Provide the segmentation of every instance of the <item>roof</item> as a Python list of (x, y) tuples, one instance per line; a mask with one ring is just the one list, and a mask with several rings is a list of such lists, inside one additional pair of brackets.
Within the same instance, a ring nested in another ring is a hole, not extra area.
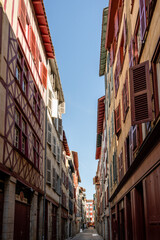
[(98, 99), (98, 105), (97, 120), (97, 133), (96, 148), (96, 159), (99, 159), (101, 151), (101, 140), (103, 129), (103, 124), (105, 109), (105, 96), (104, 96)]
[(66, 134), (65, 136), (65, 132), (63, 129), (63, 145), (67, 156), (70, 156), (70, 152), (69, 147), (67, 141)]
[(49, 28), (46, 14), (44, 5), (43, 0), (32, 0), (33, 5), (35, 13), (39, 27), (41, 34), (42, 38), (46, 53), (47, 57), (53, 59), (55, 55), (54, 48), (52, 42)]
[(106, 32), (107, 27), (108, 11), (108, 7), (107, 7), (103, 9), (103, 15), (102, 26), (101, 41), (100, 57), (99, 75), (99, 76), (103, 76), (105, 72), (106, 62), (106, 56), (107, 52), (105, 48)]
[(119, 0), (110, 0), (109, 3), (108, 18), (107, 24), (106, 37), (105, 48), (108, 49), (109, 49), (113, 39), (114, 29), (114, 18), (118, 4)]

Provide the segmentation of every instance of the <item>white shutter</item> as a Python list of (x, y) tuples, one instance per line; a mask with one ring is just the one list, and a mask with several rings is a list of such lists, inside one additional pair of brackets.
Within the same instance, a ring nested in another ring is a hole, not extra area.
[(47, 141), (50, 146), (51, 144), (51, 139), (52, 131), (52, 127), (50, 123), (48, 121), (48, 128)]
[(57, 118), (58, 116), (58, 100), (54, 98), (52, 98), (52, 117)]
[(47, 183), (49, 183), (50, 185), (51, 181), (51, 160), (47, 159)]

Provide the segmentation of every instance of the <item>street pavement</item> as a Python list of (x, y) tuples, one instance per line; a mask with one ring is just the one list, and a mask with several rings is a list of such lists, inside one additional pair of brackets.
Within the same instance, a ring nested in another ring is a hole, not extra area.
[(103, 240), (103, 238), (99, 235), (98, 235), (96, 230), (93, 228), (90, 228), (86, 229), (82, 232), (81, 232), (78, 234), (73, 238), (71, 239), (74, 240)]

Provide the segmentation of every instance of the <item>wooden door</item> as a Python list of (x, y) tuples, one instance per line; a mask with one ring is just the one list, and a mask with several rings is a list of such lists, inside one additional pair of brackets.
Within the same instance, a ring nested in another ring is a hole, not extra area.
[(30, 222), (30, 206), (26, 204), (16, 201), (15, 204), (15, 211), (14, 228), (14, 240), (29, 240), (29, 236)]
[(143, 182), (144, 200), (145, 217), (146, 231), (146, 239), (149, 240), (149, 239), (158, 240), (160, 239), (160, 203), (159, 205), (160, 197), (160, 166), (155, 170), (150, 174), (150, 175), (145, 178)]
[(121, 240), (125, 240), (125, 226), (124, 213), (124, 209), (121, 209), (119, 212), (119, 239)]
[(3, 216), (3, 207), (4, 197), (3, 192), (0, 192), (0, 240), (2, 240), (2, 230)]
[(125, 239), (127, 240), (131, 240), (133, 239), (132, 228), (132, 223), (131, 208), (131, 204), (130, 193), (128, 193), (124, 198), (124, 209), (125, 225)]

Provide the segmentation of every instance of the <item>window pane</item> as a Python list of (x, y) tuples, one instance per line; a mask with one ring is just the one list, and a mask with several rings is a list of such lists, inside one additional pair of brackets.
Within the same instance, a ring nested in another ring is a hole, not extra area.
[(22, 89), (25, 94), (27, 93), (27, 82), (23, 76), (22, 87)]
[(19, 128), (18, 130), (15, 126), (15, 137), (14, 146), (17, 148), (19, 148)]
[(19, 66), (17, 64), (16, 69), (16, 77), (20, 84), (21, 80), (21, 70)]
[(26, 144), (26, 140), (24, 136), (22, 134), (22, 153), (25, 154), (26, 146), (25, 148)]
[(20, 116), (19, 112), (16, 110), (15, 111), (15, 122), (19, 127)]
[(24, 120), (22, 118), (22, 132), (25, 133), (26, 133), (26, 124)]

